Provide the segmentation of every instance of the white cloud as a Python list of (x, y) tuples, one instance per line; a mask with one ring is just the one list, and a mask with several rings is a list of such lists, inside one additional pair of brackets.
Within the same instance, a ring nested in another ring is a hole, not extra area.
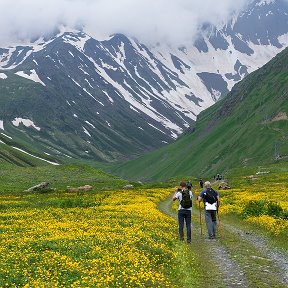
[(54, 29), (60, 24), (70, 27), (84, 27), (84, 30), (95, 37), (104, 36), (119, 32), (136, 37), (144, 42), (151, 41), (155, 42), (164, 40), (171, 42), (183, 43), (191, 40), (197, 31), (197, 27), (204, 21), (208, 21), (215, 23), (224, 19), (235, 9), (236, 10), (252, 0), (223, 0), (219, 1), (211, 0), (52, 0), (48, 1), (30, 0), (19, 0), (15, 1), (7, 0), (0, 0), (1, 13), (0, 22), (0, 47), (6, 44), (14, 42), (19, 39), (25, 39), (42, 35), (48, 33)]

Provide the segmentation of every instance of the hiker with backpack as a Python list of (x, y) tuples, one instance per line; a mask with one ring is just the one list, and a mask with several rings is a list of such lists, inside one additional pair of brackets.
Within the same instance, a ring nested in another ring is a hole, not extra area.
[(201, 191), (200, 195), (197, 198), (199, 202), (203, 200), (204, 204), (204, 209), (206, 225), (208, 232), (209, 239), (215, 239), (216, 237), (216, 224), (218, 210), (220, 202), (220, 200), (218, 192), (213, 189), (212, 190), (211, 182), (207, 181), (204, 183), (205, 189)]
[(179, 202), (178, 211), (178, 222), (179, 236), (181, 241), (184, 241), (184, 221), (186, 225), (187, 243), (191, 243), (191, 224), (192, 202), (192, 196), (193, 196), (191, 188), (187, 190), (187, 186), (186, 182), (182, 181), (180, 184), (180, 188), (178, 188), (174, 196), (173, 195), (173, 200), (174, 202), (177, 198)]

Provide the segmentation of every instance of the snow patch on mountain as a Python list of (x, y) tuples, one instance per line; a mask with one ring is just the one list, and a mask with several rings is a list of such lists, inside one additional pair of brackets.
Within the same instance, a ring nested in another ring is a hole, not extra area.
[[(70, 31), (71, 32), (64, 32), (63, 36), (62, 37), (65, 43), (71, 44), (72, 45), (82, 52), (84, 51), (84, 47), (87, 41), (88, 40), (92, 38), (88, 35), (84, 33), (79, 33), (79, 31), (77, 31), (77, 34)], [(73, 53), (72, 56), (74, 57)]]
[(72, 78), (71, 77), (69, 74), (68, 76), (78, 87), (82, 88), (80, 84)]
[[(253, 49), (254, 53), (249, 57), (249, 62), (242, 57), (238, 56), (240, 57), (238, 58), (243, 65), (244, 62), (246, 66), (249, 74), (259, 68), (263, 66), (263, 63), (267, 63), (269, 61), (276, 55), (279, 53), (279, 48), (276, 47), (272, 45), (257, 45), (251, 42), (249, 42), (249, 46)], [(285, 35), (284, 34), (282, 38), (283, 40), (286, 36), (288, 41), (288, 34)], [(265, 49), (262, 48), (265, 47)]]
[(3, 130), (4, 130), (4, 124), (3, 120), (0, 120), (0, 129)]
[(108, 100), (112, 103), (114, 103), (114, 101), (105, 90), (101, 91), (107, 96)]
[(148, 125), (159, 131), (163, 134), (165, 134), (165, 132), (151, 124), (152, 123), (148, 123)]
[(278, 37), (278, 39), (280, 43), (283, 47), (286, 47), (288, 42), (288, 33), (287, 33), (285, 34), (284, 34)]
[(0, 79), (7, 79), (8, 77), (6, 74), (2, 73), (0, 73)]
[(26, 127), (32, 127), (38, 131), (42, 130), (41, 129), (41, 128), (36, 126), (32, 120), (21, 118), (15, 118), (12, 122), (13, 125), (17, 127), (19, 127), (20, 124), (22, 124)]
[(33, 81), (39, 83), (44, 86), (46, 86), (44, 82), (42, 82), (34, 69), (28, 72), (20, 71), (16, 72), (15, 74), (19, 76)]
[(93, 124), (86, 120), (85, 123), (86, 123), (91, 126), (91, 127), (95, 129), (95, 126)]
[(102, 102), (98, 100), (88, 91), (87, 90), (86, 88), (83, 88), (83, 91), (89, 95), (91, 97), (97, 102), (101, 105), (104, 106), (105, 106)]
[(0, 54), (0, 60), (1, 66), (0, 64), (1, 69), (5, 70), (6, 69), (12, 69), (20, 65), (30, 56), (33, 51), (34, 50), (30, 47), (24, 46), (18, 46), (14, 47), (10, 47), (6, 49), (5, 49), (4, 53)]
[(130, 108), (131, 109), (137, 113), (140, 114), (140, 112), (131, 105), (129, 106)]
[(17, 147), (11, 146), (12, 148), (23, 153), (28, 155), (32, 157), (46, 162), (53, 165), (60, 165), (60, 164), (55, 162), (49, 161), (45, 159), (39, 157), (27, 152), (27, 151), (24, 150)]
[(117, 68), (105, 63), (104, 63), (102, 59), (100, 59), (103, 69), (104, 68), (110, 69), (114, 71), (117, 71)]
[(83, 129), (85, 134), (87, 134), (89, 137), (93, 137), (91, 135), (86, 128), (82, 126)]
[(2, 133), (0, 134), (11, 140), (13, 139), (13, 138), (9, 136), (4, 133)]

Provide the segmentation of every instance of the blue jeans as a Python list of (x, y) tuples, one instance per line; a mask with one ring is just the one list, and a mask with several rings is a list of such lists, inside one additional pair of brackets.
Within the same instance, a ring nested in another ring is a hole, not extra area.
[(187, 236), (187, 241), (191, 242), (191, 210), (181, 209), (179, 210), (178, 211), (178, 216), (179, 234), (180, 240), (184, 240), (184, 220), (186, 224)]

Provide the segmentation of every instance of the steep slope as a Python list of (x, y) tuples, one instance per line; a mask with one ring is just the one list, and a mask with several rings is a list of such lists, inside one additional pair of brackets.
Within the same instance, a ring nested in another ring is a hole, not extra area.
[(31, 166), (41, 166), (49, 164), (52, 165), (59, 165), (61, 162), (48, 154), (39, 153), (36, 149), (32, 147), (29, 149), (26, 144), (28, 143), (24, 142), (24, 145), (20, 138), (16, 142), (9, 136), (2, 132), (0, 135), (0, 165), (4, 163), (8, 163), (13, 164), (24, 167)]
[[(58, 150), (66, 150), (65, 154), (71, 157), (92, 158), (98, 160), (112, 160), (116, 158), (120, 158), (124, 155), (129, 158), (135, 153), (154, 149), (174, 139), (159, 129), (159, 125), (164, 129), (166, 124), (177, 129), (177, 125), (169, 120), (165, 121), (164, 117), (153, 108), (149, 116), (144, 113), (140, 114), (136, 99), (133, 108), (128, 101), (122, 101), (125, 95), (121, 95), (118, 90), (104, 79), (99, 71), (105, 74), (103, 67), (98, 66), (97, 62), (102, 62), (103, 53), (97, 52), (96, 47), (101, 45), (91, 38), (85, 42), (87, 47), (85, 57), (71, 43), (74, 39), (77, 44), (86, 37), (83, 33), (66, 33), (50, 43), (45, 44), (45, 48), (33, 53), (33, 57), (26, 58), (22, 64), (11, 70), (2, 71), (2, 81), (0, 81), (1, 95), (1, 111), (3, 126), (6, 133), (7, 127), (18, 129), (26, 129), (26, 133), (40, 142), (45, 142), (48, 150), (54, 147)], [(34, 123), (39, 129), (27, 129), (17, 122), (23, 123), (22, 118)], [(116, 78), (125, 77), (118, 65), (119, 72), (116, 68)], [(107, 60), (103, 65), (109, 70), (114, 71)], [(117, 35), (110, 41), (116, 41)], [(89, 53), (95, 53), (90, 58)], [(75, 61), (74, 56), (80, 58)], [(127, 83), (132, 80), (127, 78)], [(95, 49), (89, 49), (90, 45)], [(106, 51), (106, 47), (101, 49)], [(85, 58), (86, 62), (81, 58)]]
[(288, 155), (288, 48), (273, 58), (270, 62), (248, 76), (234, 87), (226, 97), (200, 114), (195, 125), (174, 143), (156, 151), (112, 169), (113, 173), (129, 178), (147, 180), (165, 179), (177, 175), (194, 175), (210, 177), (217, 173), (224, 173), (232, 167), (238, 167), (250, 165), (269, 163), (282, 160), (287, 161)]

